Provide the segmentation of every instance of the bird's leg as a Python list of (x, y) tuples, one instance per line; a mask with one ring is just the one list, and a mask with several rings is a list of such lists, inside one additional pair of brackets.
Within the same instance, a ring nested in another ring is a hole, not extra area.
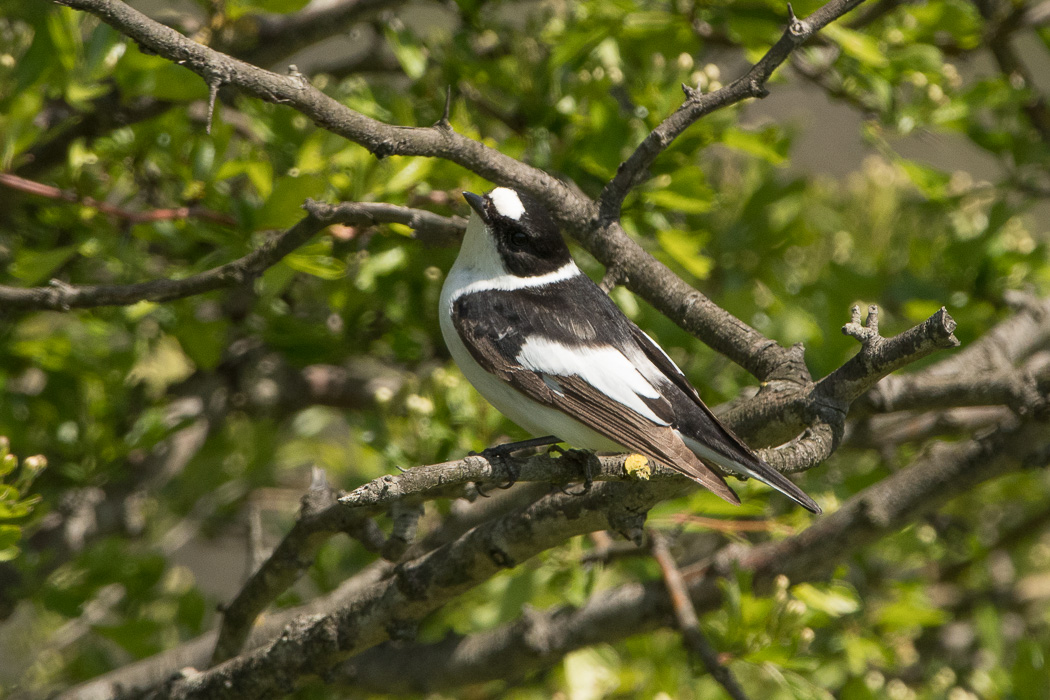
[(552, 445), (547, 452), (552, 453), (556, 453), (561, 457), (577, 463), (582, 467), (584, 477), (584, 481), (582, 490), (576, 493), (566, 490), (563, 486), (559, 486), (559, 490), (566, 495), (573, 496), (577, 496), (582, 495), (588, 492), (593, 484), (593, 477), (594, 473), (592, 469), (596, 460), (596, 456), (593, 451), (576, 449), (566, 450), (557, 445)]
[[(503, 490), (513, 487), (518, 478), (518, 474), (506, 459), (511, 453), (532, 448), (554, 445), (560, 440), (554, 436), (544, 436), (526, 440), (502, 444), (490, 447), (482, 451), (479, 455), (491, 462), (498, 461), (507, 471), (511, 472), (511, 478), (505, 483), (496, 487)], [(475, 483), (475, 487), (480, 495), (484, 497), (489, 497), (479, 485)], [(478, 454), (471, 451), (471, 455)]]

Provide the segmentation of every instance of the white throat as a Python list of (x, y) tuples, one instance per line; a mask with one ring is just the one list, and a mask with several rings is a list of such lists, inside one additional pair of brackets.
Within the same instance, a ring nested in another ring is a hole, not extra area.
[(486, 290), (509, 290), (542, 286), (583, 274), (572, 260), (556, 270), (542, 275), (527, 277), (520, 277), (509, 272), (502, 261), (494, 238), (476, 213), (472, 213), (457, 257), (443, 285), (440, 301), (445, 308), (464, 294)]

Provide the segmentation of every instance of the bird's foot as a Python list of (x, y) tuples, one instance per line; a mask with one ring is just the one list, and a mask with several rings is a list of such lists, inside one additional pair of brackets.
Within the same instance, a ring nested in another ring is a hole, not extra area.
[(547, 452), (558, 454), (562, 459), (566, 459), (579, 465), (584, 477), (582, 488), (579, 492), (572, 492), (559, 484), (559, 490), (566, 495), (573, 496), (585, 495), (591, 488), (593, 484), (594, 468), (597, 462), (596, 454), (592, 451), (575, 449), (566, 450), (557, 445), (552, 445)]
[[(488, 447), (479, 454), (491, 463), (499, 463), (510, 475), (509, 480), (503, 484), (499, 484), (495, 487), (502, 490), (510, 489), (516, 482), (519, 476), (518, 470), (506, 458), (513, 453), (526, 449), (551, 445), (557, 443), (558, 439), (552, 435)], [(490, 497), (479, 484), (475, 483), (476, 490), (482, 497)], [(475, 452), (470, 452), (472, 456), (479, 455)]]

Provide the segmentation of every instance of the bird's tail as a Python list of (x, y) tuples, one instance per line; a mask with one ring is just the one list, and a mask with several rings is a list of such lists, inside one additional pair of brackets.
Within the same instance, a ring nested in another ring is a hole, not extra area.
[(757, 479), (783, 494), (811, 512), (819, 515), (822, 511), (815, 501), (784, 475), (764, 462), (750, 451), (739, 450), (739, 456), (733, 458), (715, 451), (686, 435), (681, 435), (688, 448), (701, 459), (714, 463), (730, 471)]

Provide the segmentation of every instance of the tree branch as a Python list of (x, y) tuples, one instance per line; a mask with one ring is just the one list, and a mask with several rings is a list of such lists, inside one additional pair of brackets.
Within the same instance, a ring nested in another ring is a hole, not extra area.
[(255, 278), (324, 228), (326, 223), (312, 215), (308, 215), (289, 230), (272, 238), (250, 253), (236, 260), (189, 277), (176, 280), (164, 279), (125, 285), (95, 285), (75, 286), (54, 279), (49, 287), (21, 288), (0, 285), (0, 302), (10, 308), (25, 310), (58, 310), (132, 304), (145, 300), (159, 302), (174, 300), (244, 283)]
[[(392, 579), (369, 586), (353, 602), (329, 615), (298, 619), (270, 644), (204, 672), (187, 671), (162, 688), (166, 698), (258, 697), (289, 692), (304, 675), (326, 673), (336, 662), (390, 638), (409, 633), (417, 620), (505, 568), (513, 567), (540, 552), (563, 543), (565, 538), (599, 529), (636, 529), (649, 508), (677, 488), (671, 481), (650, 485), (603, 482), (579, 497), (552, 493), (530, 506), (477, 526), (453, 542), (398, 566)], [(147, 691), (140, 688), (136, 696)]]
[(160, 209), (143, 212), (135, 212), (87, 197), (82, 197), (71, 191), (66, 191), (8, 173), (0, 173), (0, 185), (23, 192), (43, 197), (86, 206), (134, 224), (147, 223), (157, 221), (199, 218), (226, 226), (236, 226), (237, 222), (232, 216), (197, 206)]
[(795, 17), (789, 3), (789, 22), (780, 39), (747, 73), (720, 90), (704, 95), (697, 89), (683, 85), (686, 98), (684, 103), (649, 134), (632, 154), (618, 169), (616, 176), (605, 187), (599, 199), (599, 220), (604, 226), (619, 219), (622, 204), (627, 195), (647, 174), (649, 168), (656, 159), (678, 136), (699, 119), (716, 110), (751, 97), (761, 98), (769, 94), (765, 85), (773, 73), (796, 48), (825, 26), (860, 4), (864, 0), (831, 0), (804, 20)]
[(1021, 414), (1044, 409), (1050, 384), (1050, 366), (1045, 357), (1037, 357), (1035, 362), (1020, 368), (1003, 371), (951, 376), (934, 375), (922, 373), (912, 375), (887, 377), (864, 396), (860, 406), (863, 410), (882, 413), (898, 411), (934, 410), (952, 407), (1004, 405)]
[[(596, 228), (599, 211), (597, 205), (543, 171), (533, 168), (444, 127), (395, 127), (357, 113), (325, 95), (300, 76), (277, 75), (204, 47), (115, 0), (60, 0), (64, 4), (90, 12), (147, 48), (196, 72), (210, 84), (230, 83), (265, 101), (289, 105), (313, 119), (318, 125), (364, 146), (377, 156), (412, 155), (444, 158), (496, 183), (520, 187), (548, 204), (558, 220), (606, 267), (616, 270), (631, 289), (681, 325), (763, 381), (780, 377), (809, 377), (800, 353), (786, 350), (717, 306), (649, 255), (614, 222)], [(860, 0), (834, 0), (806, 20), (791, 25), (805, 36), (856, 4)], [(749, 92), (725, 89), (702, 99), (698, 104), (713, 100), (721, 107), (749, 96)], [(775, 67), (771, 62), (761, 65), (758, 76)], [(678, 113), (690, 114), (692, 107)], [(683, 130), (690, 122), (675, 127)]]
[(343, 507), (336, 502), (337, 495), (328, 485), (321, 472), (303, 498), (301, 513), (294, 526), (273, 552), (245, 584), (231, 603), (224, 608), (222, 621), (210, 665), (220, 664), (240, 652), (257, 617), (272, 601), (298, 579), (302, 572), (310, 567), (319, 549), (333, 534), (344, 532), (358, 540), (370, 551), (380, 551), (383, 539), (382, 534), (366, 514)]
[(585, 219), (586, 205), (572, 190), (549, 175), (449, 129), (434, 127), (406, 127), (389, 125), (352, 110), (315, 88), (301, 75), (279, 75), (206, 47), (153, 20), (118, 0), (55, 0), (60, 4), (91, 13), (146, 48), (197, 73), (210, 85), (231, 84), (266, 102), (288, 105), (314, 120), (319, 126), (361, 145), (377, 156), (412, 155), (445, 158), (495, 182), (514, 183), (558, 206), (554, 208), (575, 219)]
[(857, 339), (861, 344), (861, 350), (852, 358), (817, 384), (817, 391), (828, 398), (849, 404), (866, 392), (885, 376), (940, 349), (957, 347), (959, 342), (954, 335), (956, 323), (943, 307), (924, 322), (890, 339), (881, 338), (878, 329), (878, 306), (872, 305), (868, 310), (866, 324), (862, 327), (860, 323), (860, 308), (853, 306), (851, 322), (843, 327), (843, 333)]
[[(543, 454), (526, 458), (500, 460), (493, 463), (481, 456), (410, 469), (398, 475), (388, 475), (370, 482), (339, 498), (340, 504), (363, 518), (376, 514), (384, 507), (414, 505), (433, 499), (460, 495), (464, 485), (471, 483), (500, 483), (509, 477), (521, 482), (563, 483), (584, 476), (565, 468), (566, 460)], [(254, 619), (265, 606), (296, 579), (301, 568), (300, 561), (286, 554), (301, 551), (314, 552), (327, 537), (341, 529), (336, 515), (329, 513), (331, 522), (301, 520), (238, 596), (224, 618), (223, 631), (212, 663), (228, 659), (239, 650)], [(877, 334), (877, 311), (873, 310), (862, 335), (866, 350), (874, 359), (867, 364), (873, 373), (890, 366), (895, 367), (930, 350), (933, 337), (954, 338), (947, 326), (951, 319), (942, 311), (923, 324), (888, 341)], [(805, 470), (822, 462), (841, 444), (845, 409), (841, 415), (828, 420), (819, 417), (797, 438), (778, 448), (761, 450), (760, 455), (773, 467), (787, 473)], [(624, 476), (622, 456), (593, 458), (585, 476), (594, 481), (621, 480)], [(691, 482), (669, 468), (654, 464), (652, 479), (673, 479), (680, 492), (692, 486)], [(314, 537), (309, 546), (302, 544), (303, 537)], [(859, 310), (854, 309), (854, 323), (859, 323)], [(409, 543), (407, 538), (395, 556), (399, 555)]]
[(659, 565), (677, 623), (690, 653), (699, 658), (713, 678), (722, 686), (728, 696), (734, 700), (749, 700), (747, 696), (730, 670), (719, 661), (717, 652), (703, 633), (683, 576), (672, 555), (665, 536), (657, 530), (650, 531), (652, 555)]
[[(914, 463), (855, 495), (837, 511), (817, 519), (810, 527), (795, 536), (749, 548), (732, 546), (722, 551), (712, 566), (704, 565), (682, 569), (697, 612), (714, 610), (723, 601), (719, 578), (749, 574), (757, 591), (769, 589), (778, 576), (787, 576), (792, 583), (824, 580), (833, 569), (865, 546), (932, 511), (979, 483), (1014, 470), (1045, 465), (1050, 429), (1044, 422), (1033, 421), (1000, 428), (985, 437), (954, 443), (944, 443), (920, 456)], [(558, 606), (546, 612), (528, 611), (520, 620), (494, 629), (464, 636), (454, 634), (437, 643), (398, 646), (396, 652), (385, 644), (342, 663), (328, 676), (329, 682), (339, 682), (360, 691), (388, 693), (438, 692), (476, 683), (525, 677), (530, 672), (552, 666), (573, 650), (601, 643), (611, 643), (667, 625), (673, 614), (663, 582), (626, 584), (594, 595), (581, 607)]]
[(461, 231), (465, 224), (459, 216), (449, 218), (428, 212), (388, 204), (348, 203), (334, 206), (308, 200), (304, 207), (309, 214), (289, 230), (272, 238), (250, 253), (236, 260), (186, 278), (175, 280), (163, 279), (125, 285), (92, 285), (76, 286), (54, 279), (48, 287), (22, 288), (0, 285), (0, 302), (13, 309), (32, 310), (47, 309), (58, 310), (132, 304), (145, 300), (157, 302), (171, 301), (245, 283), (257, 277), (331, 223), (343, 223), (351, 225), (371, 225), (382, 222), (402, 223), (417, 227), (424, 239), (445, 240)]

